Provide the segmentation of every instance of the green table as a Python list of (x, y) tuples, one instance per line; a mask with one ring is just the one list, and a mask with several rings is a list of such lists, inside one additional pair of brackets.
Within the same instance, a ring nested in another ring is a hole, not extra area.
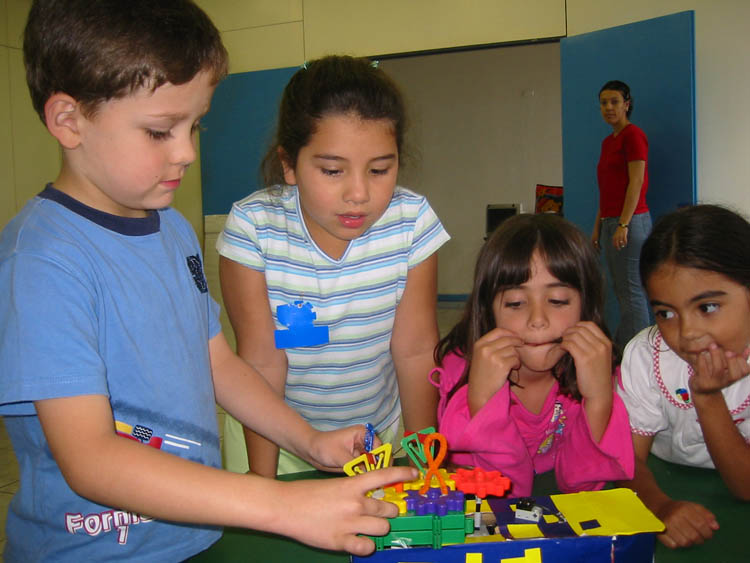
[(700, 503), (713, 512), (717, 518), (720, 528), (708, 542), (702, 545), (684, 549), (672, 550), (657, 542), (655, 557), (656, 563), (686, 562), (717, 563), (737, 563), (750, 560), (748, 545), (744, 536), (750, 528), (750, 503), (739, 501), (732, 496), (715, 470), (689, 467), (666, 462), (651, 455), (648, 464), (656, 478), (658, 483), (664, 492), (673, 498)]
[[(649, 464), (663, 490), (672, 497), (700, 503), (709, 508), (717, 516), (721, 529), (716, 532), (713, 539), (701, 546), (677, 550), (670, 550), (657, 541), (655, 563), (736, 563), (749, 560), (748, 547), (744, 542), (743, 534), (750, 528), (750, 503), (744, 503), (731, 497), (716, 471), (689, 467), (668, 463), (651, 456)], [(245, 562), (346, 563), (350, 560), (347, 554), (325, 551), (311, 548), (284, 537), (253, 531), (228, 528), (221, 539), (209, 549), (191, 559), (191, 563)], [(560, 492), (555, 489), (553, 474), (539, 475), (534, 487), (533, 495), (554, 494)], [(281, 477), (284, 481), (325, 477), (331, 475), (320, 472), (313, 471)], [(290, 526), (304, 524), (291, 522)]]
[[(344, 553), (327, 551), (309, 547), (289, 538), (268, 533), (236, 528), (227, 528), (220, 540), (207, 550), (190, 559), (189, 563), (245, 563), (249, 562), (278, 563), (286, 562), (297, 563), (349, 563), (349, 555)], [(337, 477), (341, 475), (332, 474), (319, 471), (309, 471), (301, 473), (279, 476), (279, 480), (289, 481), (297, 480)], [(289, 521), (291, 526), (304, 524)]]

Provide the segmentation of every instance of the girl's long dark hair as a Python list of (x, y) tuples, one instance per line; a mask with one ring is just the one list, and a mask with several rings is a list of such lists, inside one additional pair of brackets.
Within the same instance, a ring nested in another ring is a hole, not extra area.
[(406, 124), (406, 112), (403, 97), (397, 85), (384, 71), (367, 59), (341, 55), (330, 55), (307, 63), (293, 75), (284, 89), (279, 109), (275, 138), (260, 167), (265, 186), (271, 186), (284, 183), (284, 163), (294, 170), (301, 149), (308, 145), (321, 119), (326, 116), (352, 114), (366, 120), (388, 119), (392, 122), (399, 157), (401, 161)]
[(655, 270), (665, 263), (671, 262), (679, 266), (717, 272), (745, 287), (750, 287), (750, 223), (739, 214), (729, 209), (717, 205), (701, 204), (682, 208), (662, 217), (657, 223), (641, 249), (640, 262), (640, 274), (644, 288)]
[[(474, 343), (485, 334), (496, 327), (492, 305), (496, 295), (504, 290), (527, 282), (531, 276), (530, 265), (533, 253), (538, 250), (552, 275), (580, 292), (581, 299), (581, 320), (594, 322), (609, 336), (603, 317), (604, 283), (597, 254), (590, 240), (573, 224), (558, 216), (549, 214), (522, 214), (504, 221), (482, 247), (475, 268), (474, 285), (461, 320), (438, 344), (435, 350), (435, 361), (439, 366), (447, 354), (453, 352), (460, 354), (466, 361), (466, 370), (453, 391), (468, 381)], [(551, 372), (559, 382), (561, 392), (577, 400), (582, 399), (577, 387), (575, 366), (570, 355), (565, 354)]]

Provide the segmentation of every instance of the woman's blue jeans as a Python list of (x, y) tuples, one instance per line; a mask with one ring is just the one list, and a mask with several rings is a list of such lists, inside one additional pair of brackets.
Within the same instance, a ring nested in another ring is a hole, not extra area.
[(640, 280), (639, 263), (641, 248), (651, 230), (652, 224), (650, 213), (635, 214), (629, 223), (627, 245), (621, 250), (615, 249), (612, 244), (612, 238), (619, 222), (619, 217), (603, 218), (599, 237), (600, 247), (603, 251), (618, 303), (620, 315), (620, 320), (614, 339), (621, 352), (631, 338), (641, 330), (650, 324), (649, 307), (646, 295)]

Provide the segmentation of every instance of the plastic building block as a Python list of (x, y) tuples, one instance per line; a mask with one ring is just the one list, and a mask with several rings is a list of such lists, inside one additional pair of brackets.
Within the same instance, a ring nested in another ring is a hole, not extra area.
[(523, 520), (531, 522), (539, 522), (542, 516), (543, 511), (541, 507), (537, 506), (533, 506), (530, 510), (516, 509), (515, 516), (517, 520)]
[(405, 451), (422, 475), (426, 471), (424, 450), (423, 443), (427, 436), (436, 432), (435, 427), (429, 427), (415, 433), (413, 432), (405, 433), (405, 437), (401, 440), (401, 444)]
[[(440, 489), (443, 494), (448, 494), (448, 488), (439, 470), (441, 464), (447, 453), (447, 442), (444, 436), (438, 433), (431, 433), (426, 439), (423, 445), (423, 451), (427, 467), (427, 471), (424, 476), (424, 483), (419, 492), (423, 494), (427, 492), (431, 485), (433, 478), (437, 480)], [(433, 458), (432, 448), (431, 447), (434, 442), (438, 442), (439, 445), (437, 455)]]
[[(413, 489), (400, 493), (390, 492), (403, 504), (399, 507), (401, 516), (389, 519), (391, 532), (381, 537), (373, 537), (377, 551), (389, 547), (408, 547), (424, 545), (437, 549), (444, 545), (464, 542), (466, 534), (472, 532), (474, 528), (471, 516), (467, 516), (464, 511), (465, 499), (461, 491), (452, 491), (444, 496), (438, 488), (431, 488), (425, 496)], [(400, 511), (404, 504), (406, 508), (406, 515)], [(393, 502), (386, 492), (384, 499)]]
[(288, 327), (288, 330), (274, 330), (275, 345), (277, 349), (300, 347), (305, 347), (321, 345), (329, 342), (329, 332), (327, 326), (316, 326), (312, 323), (316, 316), (311, 303), (298, 300), (288, 305), (278, 305), (276, 311), (279, 322)]
[(350, 476), (371, 471), (378, 469), (389, 467), (390, 465), (392, 450), (392, 444), (386, 443), (357, 457), (345, 464), (343, 468), (344, 472)]
[(459, 469), (456, 473), (451, 475), (455, 483), (456, 488), (467, 494), (474, 494), (480, 498), (484, 498), (488, 495), (502, 497), (510, 488), (511, 484), (509, 479), (505, 477), (498, 471), (486, 471), (478, 467), (470, 470), (466, 469)]
[(366, 423), (365, 428), (366, 426), (366, 434), (364, 440), (364, 447), (366, 452), (370, 452), (373, 447), (375, 432), (373, 425), (370, 423)]
[(516, 520), (522, 520), (532, 522), (539, 522), (543, 514), (543, 507), (534, 503), (534, 499), (529, 497), (517, 499), (514, 512)]
[[(409, 482), (405, 482), (398, 485), (404, 490), (419, 490), (423, 488), (425, 482), (424, 478), (420, 476), (419, 478)], [(448, 489), (452, 490), (456, 490), (455, 482), (450, 474), (444, 468), (440, 468), (439, 472)]]

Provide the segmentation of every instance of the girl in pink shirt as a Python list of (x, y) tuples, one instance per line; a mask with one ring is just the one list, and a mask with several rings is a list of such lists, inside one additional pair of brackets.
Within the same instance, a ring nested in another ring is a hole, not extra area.
[(612, 346), (603, 321), (603, 280), (593, 245), (574, 225), (555, 215), (520, 215), (504, 221), (482, 248), (476, 267), (474, 286), (461, 321), (440, 342), (436, 350), (437, 367), (429, 376), (440, 392), (438, 412), (439, 429), (448, 439), (450, 463), (500, 471), (512, 480), (511, 496), (526, 496), (531, 493), (534, 475), (554, 469), (559, 489), (564, 492), (600, 489), (606, 482), (633, 475), (634, 459), (627, 412), (614, 390)]

